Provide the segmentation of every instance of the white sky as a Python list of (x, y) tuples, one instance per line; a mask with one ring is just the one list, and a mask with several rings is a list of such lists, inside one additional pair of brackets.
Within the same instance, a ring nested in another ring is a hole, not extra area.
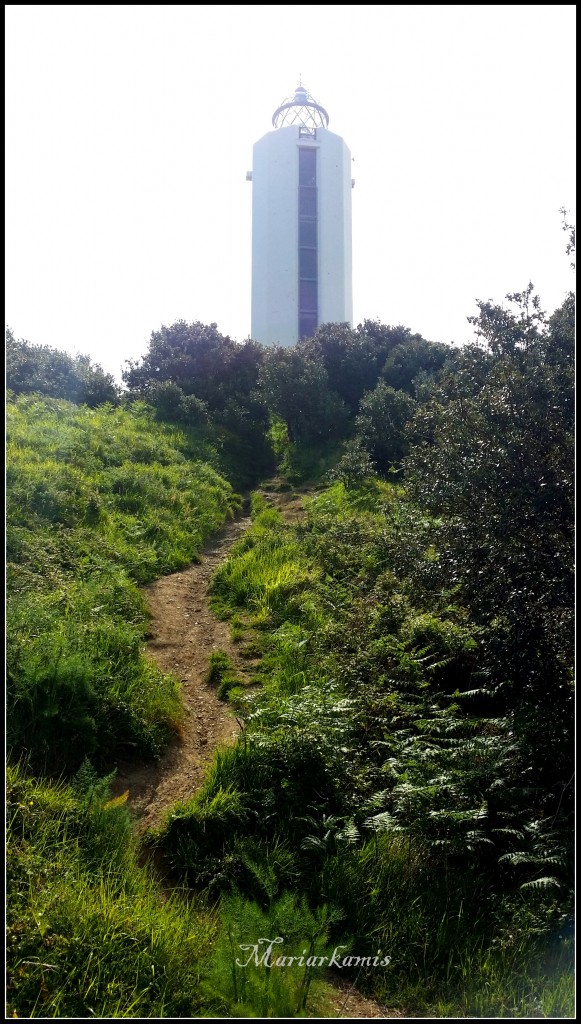
[(473, 336), (466, 317), (476, 312), (475, 299), (502, 301), (507, 292), (521, 290), (532, 280), (547, 311), (555, 309), (574, 285), (559, 208), (565, 205), (574, 221), (575, 5), (167, 5), (6, 5), (6, 321), (17, 337), (88, 355), (119, 377), (124, 360), (144, 355), (151, 331), (180, 319), (216, 322), (222, 332), (242, 341), (250, 332), (251, 188), (244, 175), (252, 166), (252, 144), (270, 129), (272, 112), (301, 80), (330, 114), (330, 129), (343, 137), (354, 156), (353, 229), (354, 324), (368, 318), (406, 326), (432, 340), (461, 343)]

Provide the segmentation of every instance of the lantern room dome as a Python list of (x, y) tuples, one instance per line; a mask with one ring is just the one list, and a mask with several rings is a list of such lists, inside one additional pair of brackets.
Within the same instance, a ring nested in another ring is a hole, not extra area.
[(272, 123), (275, 128), (286, 127), (296, 125), (310, 129), (319, 128), (327, 128), (329, 123), (329, 116), (326, 110), (311, 96), (303, 85), (299, 84), (296, 89), (294, 95), (284, 100), (275, 111), (272, 118)]

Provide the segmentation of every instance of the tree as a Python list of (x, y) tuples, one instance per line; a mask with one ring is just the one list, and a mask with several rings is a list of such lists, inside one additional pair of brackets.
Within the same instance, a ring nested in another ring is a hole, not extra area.
[[(353, 331), (348, 324), (324, 324), (320, 326), (314, 337), (300, 342), (298, 347), (323, 365), (327, 373), (330, 387), (342, 398), (353, 416), (357, 413), (360, 401), (365, 393), (373, 389), (382, 375), (386, 377), (387, 383), (397, 388), (404, 387), (412, 393), (411, 380), (422, 369), (432, 372), (441, 365), (451, 350), (446, 346), (431, 343), (401, 325), (395, 327), (383, 325), (376, 321), (366, 320)], [(396, 352), (394, 379), (388, 378), (383, 367)]]
[(439, 372), (446, 362), (454, 357), (454, 351), (450, 346), (440, 343), (429, 342), (417, 335), (407, 339), (393, 348), (386, 360), (380, 375), (391, 388), (407, 391), (411, 395), (415, 395), (417, 379), (421, 376), (424, 380), (426, 375), (433, 376)]
[(348, 416), (348, 410), (338, 394), (330, 388), (328, 375), (322, 363), (312, 357), (300, 347), (290, 348), (274, 348), (267, 351), (260, 374), (259, 392), (271, 411), (281, 418), (287, 426), (289, 440), (294, 444), (310, 444), (344, 436)]
[(147, 399), (155, 408), (159, 419), (171, 422), (182, 423), (187, 426), (200, 426), (208, 422), (208, 410), (206, 404), (194, 395), (185, 395), (178, 385), (169, 380), (158, 383), (152, 383), (147, 390)]
[(418, 439), (404, 463), (409, 494), (440, 519), (439, 557), (452, 584), (461, 587), (475, 620), (486, 629), (485, 657), (502, 709), (510, 714), (536, 784), (553, 796), (553, 811), (570, 767), (572, 714), (571, 678), (573, 611), (573, 296), (548, 321), (530, 287), (508, 296), (509, 307), (481, 301), (473, 319), (481, 343), (462, 352), (456, 372), (445, 375), (432, 389), (430, 400), (419, 406), (413, 425)]
[(566, 254), (573, 257), (571, 264), (571, 268), (575, 270), (576, 238), (575, 226), (569, 223), (567, 219), (568, 215), (568, 211), (564, 206), (558, 211), (562, 214), (563, 220), (563, 229), (568, 235), (568, 242), (566, 248)]
[(360, 328), (353, 330), (346, 324), (337, 324), (332, 323), (321, 325), (313, 338), (299, 342), (299, 349), (313, 359), (321, 363), (326, 371), (330, 389), (338, 394), (345, 403), (352, 416), (356, 414), (361, 397), (368, 390), (375, 386), (383, 360), (382, 353), (371, 336)]
[(273, 452), (267, 437), (269, 422), (268, 411), (257, 390), (259, 370), (264, 358), (264, 348), (251, 340), (240, 344), (219, 332), (215, 323), (208, 325), (180, 320), (170, 326), (164, 326), (151, 334), (148, 352), (140, 362), (130, 362), (122, 375), (130, 394), (153, 402), (161, 415), (164, 409), (166, 417), (191, 426), (200, 425), (208, 415), (218, 433), (218, 445), (224, 457), (225, 469), (238, 485), (245, 486), (273, 468)]
[(16, 394), (37, 393), (93, 407), (109, 402), (114, 404), (118, 399), (118, 389), (112, 375), (106, 373), (99, 364), (93, 364), (88, 356), (79, 354), (74, 357), (48, 346), (32, 344), (24, 339), (16, 340), (11, 330), (6, 328), (6, 387)]
[(409, 434), (408, 423), (411, 419), (416, 405), (415, 400), (403, 391), (398, 391), (380, 381), (374, 389), (366, 394), (361, 402), (359, 414), (355, 421), (357, 435), (361, 440), (380, 473), (386, 474), (391, 465), (400, 463), (407, 453), (409, 445)]
[(164, 326), (151, 334), (148, 351), (140, 362), (129, 361), (122, 377), (130, 392), (143, 395), (153, 382), (157, 384), (168, 381), (180, 387), (184, 394), (195, 394), (207, 403), (211, 409), (219, 408), (223, 403), (225, 389), (231, 384), (229, 368), (237, 347), (233, 340), (219, 333), (216, 324), (204, 325), (199, 322), (189, 323), (181, 320), (168, 327)]

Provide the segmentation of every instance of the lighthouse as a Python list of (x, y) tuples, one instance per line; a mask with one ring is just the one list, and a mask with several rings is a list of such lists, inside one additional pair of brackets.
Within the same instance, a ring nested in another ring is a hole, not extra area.
[(253, 145), (253, 170), (246, 175), (252, 183), (252, 294), (251, 337), (266, 345), (294, 345), (300, 338), (312, 336), (320, 324), (330, 322), (352, 322), (352, 181), (350, 152), (342, 138), (328, 130), (329, 115), (302, 84), (275, 111), (272, 118), (272, 129)]

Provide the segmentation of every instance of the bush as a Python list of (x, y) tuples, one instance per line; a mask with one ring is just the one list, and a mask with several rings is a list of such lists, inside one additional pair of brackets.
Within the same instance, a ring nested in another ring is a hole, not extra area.
[(6, 387), (15, 395), (36, 393), (93, 407), (118, 401), (119, 393), (112, 375), (105, 373), (99, 364), (92, 364), (89, 356), (79, 355), (73, 357), (61, 351), (42, 345), (34, 345), (22, 339), (17, 341), (10, 330), (6, 330)]

